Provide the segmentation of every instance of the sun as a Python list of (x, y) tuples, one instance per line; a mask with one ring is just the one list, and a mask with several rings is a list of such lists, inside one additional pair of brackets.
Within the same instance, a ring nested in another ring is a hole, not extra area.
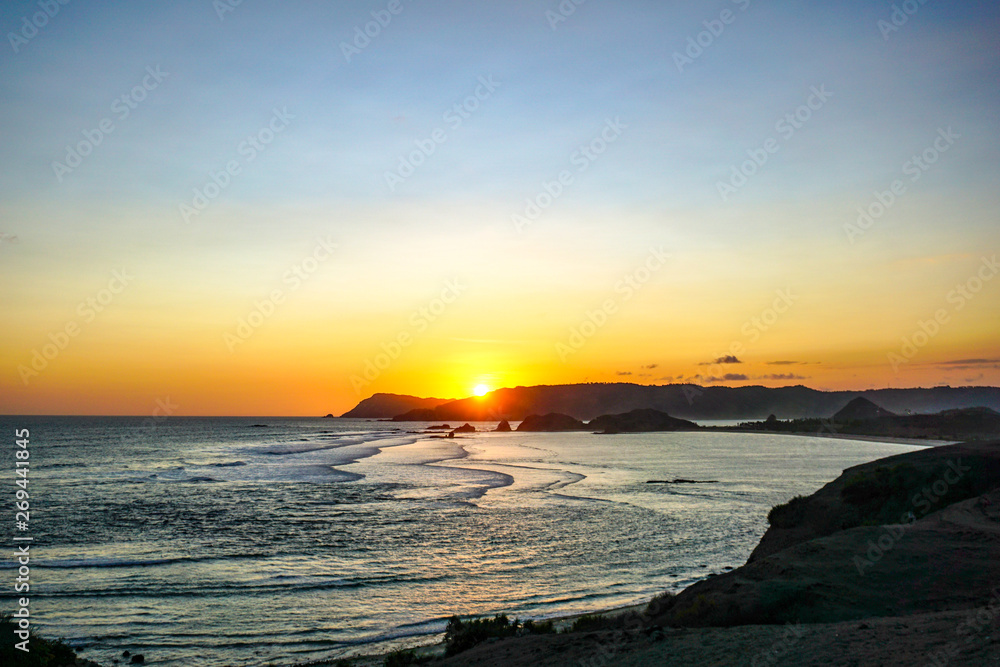
[(475, 396), (481, 397), (488, 393), (490, 389), (487, 385), (479, 384), (472, 390)]

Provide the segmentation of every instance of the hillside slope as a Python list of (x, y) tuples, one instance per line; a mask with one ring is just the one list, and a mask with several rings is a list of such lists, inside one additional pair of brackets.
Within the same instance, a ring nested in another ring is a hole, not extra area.
[(600, 415), (624, 413), (637, 409), (656, 409), (681, 419), (696, 420), (727, 419), (763, 419), (772, 414), (781, 419), (816, 417), (828, 419), (860, 395), (893, 413), (933, 413), (957, 408), (984, 407), (1000, 410), (1000, 387), (947, 387), (825, 392), (802, 386), (771, 388), (760, 386), (734, 387), (703, 387), (687, 384), (652, 386), (623, 383), (583, 384), (505, 388), (494, 391), (483, 397), (473, 397), (432, 405), (416, 405), (397, 412), (365, 415), (404, 421), (458, 421), (521, 420), (529, 414), (562, 413), (586, 422)]
[(432, 409), (442, 404), (449, 402), (453, 399), (422, 398), (406, 395), (401, 395), (385, 393), (379, 393), (361, 401), (356, 407), (340, 416), (343, 418), (370, 418), (374, 419), (389, 418), (400, 413), (416, 409)]

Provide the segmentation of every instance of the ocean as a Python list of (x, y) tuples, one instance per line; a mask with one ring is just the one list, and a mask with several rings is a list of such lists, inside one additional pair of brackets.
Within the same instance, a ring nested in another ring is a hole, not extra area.
[[(811, 493), (850, 466), (910, 450), (911, 446), (795, 436), (699, 432), (603, 436), (586, 433), (477, 433), (451, 439), (429, 438), (424, 424), (308, 418), (227, 418), (1, 417), (8, 496), (15, 494), (15, 429), (30, 429), (30, 527), (18, 533), (10, 504), (4, 530), (6, 545), (16, 536), (32, 536), (30, 588), (32, 625), (45, 636), (64, 637), (86, 657), (109, 664), (126, 649), (162, 666), (211, 667), (297, 663), (378, 651), (425, 641), (441, 631), (450, 615), (507, 615), (539, 619), (633, 604), (743, 563), (764, 532), (769, 508), (794, 496)], [(4, 609), (13, 610), (17, 565), (12, 545), (0, 565)], [(701, 483), (647, 483), (678, 478)]]

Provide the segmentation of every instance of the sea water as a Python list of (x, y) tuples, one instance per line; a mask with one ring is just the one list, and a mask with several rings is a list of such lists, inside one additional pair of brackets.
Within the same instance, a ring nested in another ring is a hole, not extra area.
[[(450, 438), (430, 437), (423, 424), (331, 419), (2, 417), (9, 493), (14, 493), (15, 429), (30, 429), (31, 619), (41, 635), (64, 637), (86, 657), (108, 663), (127, 649), (159, 665), (210, 667), (296, 663), (376, 651), (434, 638), (451, 615), (507, 615), (537, 619), (633, 604), (743, 563), (765, 530), (768, 509), (796, 495), (811, 493), (852, 465), (911, 450), (910, 446), (794, 436), (713, 432), (600, 435), (588, 433), (477, 433)], [(4, 608), (12, 611), (17, 562), (12, 554), (0, 562)], [(9, 546), (16, 534), (12, 510), (3, 528)]]

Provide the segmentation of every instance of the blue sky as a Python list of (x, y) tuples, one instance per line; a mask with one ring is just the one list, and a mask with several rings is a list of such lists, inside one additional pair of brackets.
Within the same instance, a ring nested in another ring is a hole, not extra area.
[[(338, 309), (348, 327), (385, 332), (369, 316), (404, 313), (450, 274), (469, 275), (496, 304), (512, 308), (546, 284), (573, 305), (558, 327), (651, 245), (669, 245), (682, 267), (661, 286), (666, 300), (707, 310), (731, 310), (737, 297), (748, 304), (723, 331), (708, 317), (706, 336), (723, 346), (743, 317), (784, 281), (802, 283), (841, 318), (886, 311), (890, 321), (877, 341), (844, 342), (844, 355), (868, 349), (874, 360), (957, 278), (966, 275), (998, 240), (998, 13), (996, 3), (928, 1), (885, 39), (877, 22), (891, 20), (892, 2), (612, 2), (588, 0), (553, 28), (546, 12), (559, 12), (559, 2), (400, 2), (401, 11), (349, 62), (341, 48), (389, 2), (242, 2), (220, 18), (212, 1), (82, 3), (72, 0), (15, 51), (8, 36), (40, 9), (36, 2), (4, 2), (0, 23), (8, 37), (0, 53), (0, 114), (4, 154), (0, 164), (0, 232), (17, 235), (20, 243), (0, 247), (7, 313), (27, 323), (6, 363), (14, 370), (31, 344), (66, 317), (58, 293), (93, 290), (111, 267), (127, 262), (144, 276), (135, 311), (170, 311), (192, 328), (205, 309), (234, 315), (321, 234), (334, 234), (345, 254), (311, 298)], [(849, 244), (842, 227), (897, 177), (908, 158), (927, 149), (943, 127), (961, 136), (871, 231)], [(805, 103), (815, 87), (832, 93), (735, 194), (723, 201), (717, 185), (777, 132), (779, 120)], [(511, 218), (567, 168), (574, 182), (525, 234), (514, 234)], [(205, 211), (185, 223), (177, 210), (232, 159), (241, 170)], [(391, 191), (384, 175), (439, 127), (447, 138), (406, 181)], [(60, 182), (51, 165), (107, 118), (115, 129)], [(611, 119), (626, 128), (583, 173), (571, 160)], [(277, 108), (292, 119), (252, 162), (239, 152), (240, 143), (267, 126)], [(952, 347), (983, 352), (998, 331), (983, 310)], [(499, 84), (456, 129), (444, 115), (474, 92), (482, 76)], [(168, 74), (122, 119), (114, 101), (142, 83), (150, 67)], [(681, 72), (674, 58), (725, 12), (730, 21)], [(577, 373), (591, 377), (613, 372), (606, 352)], [(879, 301), (852, 312), (856, 290), (883, 291)], [(914, 275), (896, 270), (901, 262), (926, 263), (936, 268)]]

